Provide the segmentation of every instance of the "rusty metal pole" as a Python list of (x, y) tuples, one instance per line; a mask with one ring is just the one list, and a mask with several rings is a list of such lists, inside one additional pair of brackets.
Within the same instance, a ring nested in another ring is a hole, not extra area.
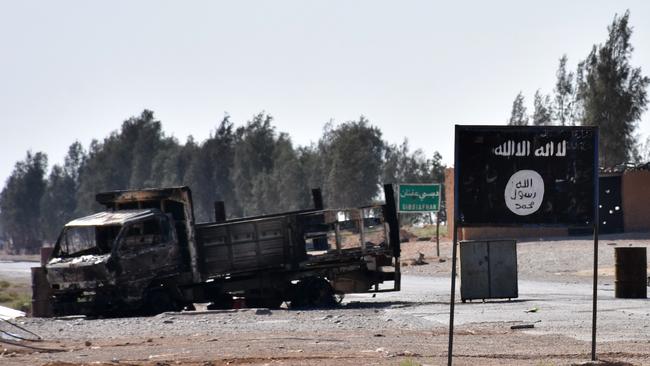
[(599, 223), (599, 159), (598, 161), (599, 155), (598, 149), (599, 143), (599, 137), (598, 130), (596, 130), (596, 141), (594, 151), (594, 190), (593, 194), (594, 198), (593, 213), (594, 218), (593, 225), (594, 251), (593, 276), (592, 313), (592, 339), (591, 360), (596, 362), (596, 342), (597, 320), (597, 296), (598, 274), (598, 245)]
[(453, 209), (453, 219), (452, 262), (451, 287), (449, 324), (448, 347), (448, 366), (452, 366), (453, 352), (454, 313), (456, 278), (456, 266), (458, 231), (459, 213), (458, 215), (459, 205), (459, 190), (458, 186), (459, 178), (459, 156), (458, 125), (456, 125), (455, 130), (454, 161), (454, 186)]
[(457, 233), (456, 220), (454, 220), (452, 251), (452, 263), (451, 286), (450, 308), (449, 327), (448, 357), (448, 366), (452, 366), (453, 344), (454, 320), (455, 295), (456, 279), (456, 268), (457, 246)]
[(436, 214), (436, 250), (437, 256), (439, 259), (440, 255), (440, 251), (439, 232), (440, 221), (439, 214), (439, 210)]
[[(597, 308), (597, 296), (598, 274), (598, 230), (599, 226), (597, 220), (594, 226), (594, 265), (593, 269), (594, 273), (593, 277), (592, 312), (592, 339), (591, 360), (596, 362), (596, 350)], [(598, 217), (595, 218), (598, 220)]]

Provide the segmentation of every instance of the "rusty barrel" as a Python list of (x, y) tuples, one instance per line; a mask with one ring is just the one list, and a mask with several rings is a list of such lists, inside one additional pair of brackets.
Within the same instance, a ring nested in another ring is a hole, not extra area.
[(31, 315), (34, 317), (49, 317), (53, 316), (53, 313), (50, 301), (51, 289), (48, 281), (47, 280), (45, 269), (44, 267), (31, 267), (32, 291), (32, 304)]
[(645, 247), (621, 247), (615, 249), (615, 298), (647, 298), (647, 256)]

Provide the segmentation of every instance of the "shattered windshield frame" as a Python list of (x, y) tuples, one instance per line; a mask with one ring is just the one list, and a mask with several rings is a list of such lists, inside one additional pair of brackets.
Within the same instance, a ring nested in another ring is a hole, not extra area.
[(110, 253), (117, 237), (122, 227), (121, 225), (108, 225), (104, 226), (70, 226), (65, 228), (59, 241), (59, 245), (55, 255), (57, 257), (73, 257), (90, 254), (98, 255)]

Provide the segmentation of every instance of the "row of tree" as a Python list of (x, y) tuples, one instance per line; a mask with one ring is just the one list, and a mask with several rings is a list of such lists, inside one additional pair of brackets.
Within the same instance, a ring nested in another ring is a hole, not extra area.
[(608, 29), (608, 39), (602, 44), (594, 45), (586, 58), (578, 63), (576, 72), (567, 71), (567, 55), (561, 56), (556, 74), (556, 82), (552, 95), (544, 94), (538, 89), (534, 96), (532, 116), (527, 113), (523, 93), (519, 93), (514, 100), (508, 125), (572, 125), (599, 126), (600, 134), (599, 153), (601, 166), (613, 166), (629, 162), (650, 158), (648, 152), (641, 153), (635, 131), (642, 114), (647, 108), (647, 87), (650, 83), (650, 78), (642, 75), (641, 68), (631, 66), (630, 61), (633, 49), (631, 42), (632, 29), (629, 24), (629, 10), (620, 17), (616, 15)]
[(145, 110), (138, 116), (124, 121), (121, 128), (100, 141), (94, 140), (86, 150), (78, 141), (71, 144), (63, 164), (55, 164), (49, 171), (46, 154), (28, 152), (25, 160), (18, 162), (0, 195), (0, 225), (13, 250), (31, 252), (37, 250), (43, 243), (55, 240), (62, 226), (72, 218), (82, 216), (101, 209), (93, 199), (97, 192), (119, 189), (187, 185), (192, 188), (197, 221), (208, 221), (212, 217), (213, 201), (224, 200), (229, 216), (244, 216), (306, 208), (312, 206), (310, 188), (322, 187), (326, 207), (359, 206), (369, 204), (379, 196), (382, 182), (441, 182), (445, 173), (439, 152), (428, 158), (420, 149), (412, 152), (406, 139), (401, 145), (392, 145), (383, 140), (381, 131), (364, 118), (338, 125), (326, 124), (318, 143), (307, 146), (294, 146), (289, 136), (276, 130), (271, 116), (264, 113), (257, 114), (245, 124), (237, 127), (226, 116), (208, 138), (200, 143), (189, 137), (184, 144), (164, 134), (160, 121), (156, 120), (152, 111)]

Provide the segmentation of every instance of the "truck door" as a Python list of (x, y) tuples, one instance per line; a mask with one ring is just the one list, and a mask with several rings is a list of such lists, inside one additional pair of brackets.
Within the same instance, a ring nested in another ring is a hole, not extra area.
[(122, 276), (133, 279), (145, 281), (161, 276), (173, 273), (179, 269), (180, 261), (179, 249), (176, 240), (174, 231), (169, 219), (164, 215), (157, 215), (142, 220), (126, 224), (123, 229), (118, 247)]

